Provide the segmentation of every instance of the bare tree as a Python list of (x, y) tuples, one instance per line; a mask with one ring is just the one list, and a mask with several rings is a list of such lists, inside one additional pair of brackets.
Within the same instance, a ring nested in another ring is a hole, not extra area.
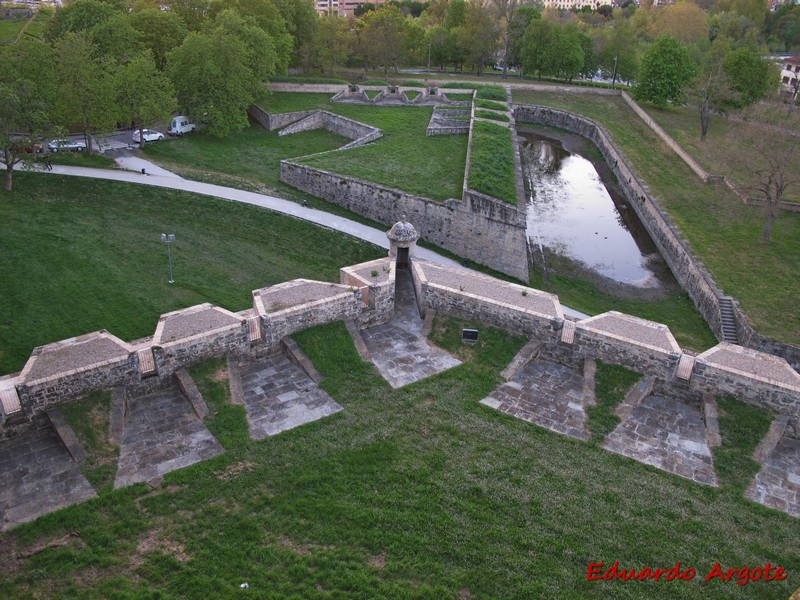
[(765, 220), (761, 240), (765, 243), (770, 241), (774, 223), (781, 210), (781, 205), (792, 192), (800, 189), (800, 109), (795, 105), (783, 104), (779, 102), (762, 102), (750, 108), (742, 117), (748, 122), (746, 126), (732, 129), (730, 143), (738, 146), (738, 153), (746, 163), (738, 165), (747, 181), (738, 186), (741, 191), (753, 195), (755, 200), (763, 204), (765, 209)]

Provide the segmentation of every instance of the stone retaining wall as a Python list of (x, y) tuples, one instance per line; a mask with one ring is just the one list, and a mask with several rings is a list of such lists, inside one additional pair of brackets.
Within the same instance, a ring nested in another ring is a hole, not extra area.
[(373, 183), (284, 160), (281, 164), (281, 180), (290, 185), (388, 226), (400, 220), (404, 216), (416, 226), (422, 237), (427, 241), (462, 256), (524, 281), (528, 279), (526, 217), (524, 210), (502, 201), (478, 194), (469, 194), (463, 202), (455, 199), (439, 202)]

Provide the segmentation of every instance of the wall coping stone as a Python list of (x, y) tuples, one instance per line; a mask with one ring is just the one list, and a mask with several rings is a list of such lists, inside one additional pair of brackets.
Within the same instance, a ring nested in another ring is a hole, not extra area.
[[(18, 378), (26, 385), (30, 386), (115, 364), (128, 362), (133, 351), (130, 345), (104, 330), (101, 330), (35, 348)], [(101, 358), (95, 355), (99, 351), (106, 348), (115, 350), (111, 355), (106, 354)], [(64, 360), (65, 366), (58, 366)]]
[(611, 336), (622, 341), (632, 342), (638, 345), (663, 352), (682, 354), (682, 349), (667, 326), (659, 323), (615, 311), (610, 311), (579, 321), (577, 326), (583, 330), (594, 331)]

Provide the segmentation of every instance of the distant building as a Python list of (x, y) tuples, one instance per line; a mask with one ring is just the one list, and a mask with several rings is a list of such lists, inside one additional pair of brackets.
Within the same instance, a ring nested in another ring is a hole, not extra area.
[(611, 0), (543, 0), (543, 4), (545, 8), (550, 7), (563, 10), (580, 9), (586, 6), (594, 10), (603, 5), (611, 5)]
[(781, 69), (781, 88), (783, 93), (790, 96), (794, 99), (797, 99), (800, 86), (800, 57), (787, 57), (782, 60)]
[(356, 8), (365, 4), (370, 3), (377, 7), (383, 4), (385, 0), (316, 0), (316, 8), (318, 13), (323, 14), (330, 14), (342, 16), (352, 16)]

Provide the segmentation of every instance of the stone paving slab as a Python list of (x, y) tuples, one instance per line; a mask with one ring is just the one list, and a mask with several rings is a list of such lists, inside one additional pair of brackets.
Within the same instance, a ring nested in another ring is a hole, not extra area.
[(604, 441), (603, 446), (608, 450), (705, 485), (718, 486), (718, 481), (713, 465), (713, 456), (708, 444), (706, 427), (699, 410), (675, 399), (654, 395), (644, 398)]
[(783, 436), (764, 462), (760, 471), (746, 492), (745, 496), (763, 505), (780, 510), (800, 519), (800, 440)]
[(49, 428), (26, 433), (0, 444), (0, 531), (5, 531), (19, 524), (31, 521), (40, 516), (97, 496), (95, 492), (53, 430)]
[(275, 355), (265, 360), (243, 365), (240, 368), (244, 403), (247, 415), (250, 438), (259, 440), (339, 412), (342, 408), (303, 371), (293, 362), (282, 355)]
[(421, 380), (462, 364), (459, 360), (429, 342), (423, 333), (424, 320), (419, 316), (410, 273), (407, 269), (396, 272), (395, 307), (393, 319), (388, 323), (365, 329), (361, 333), (373, 363), (381, 375), (395, 389)]
[(150, 480), (175, 470), (186, 467), (222, 453), (224, 450), (198, 417), (192, 406), (183, 396), (177, 388), (171, 388), (157, 393), (129, 400), (120, 447), (118, 469), (114, 487), (118, 488)]
[(586, 415), (583, 403), (583, 377), (580, 371), (550, 361), (539, 359), (530, 363), (513, 377), (508, 383), (502, 385), (480, 402), (500, 411), (548, 429), (555, 432), (581, 440), (587, 440), (589, 435), (585, 428)]

